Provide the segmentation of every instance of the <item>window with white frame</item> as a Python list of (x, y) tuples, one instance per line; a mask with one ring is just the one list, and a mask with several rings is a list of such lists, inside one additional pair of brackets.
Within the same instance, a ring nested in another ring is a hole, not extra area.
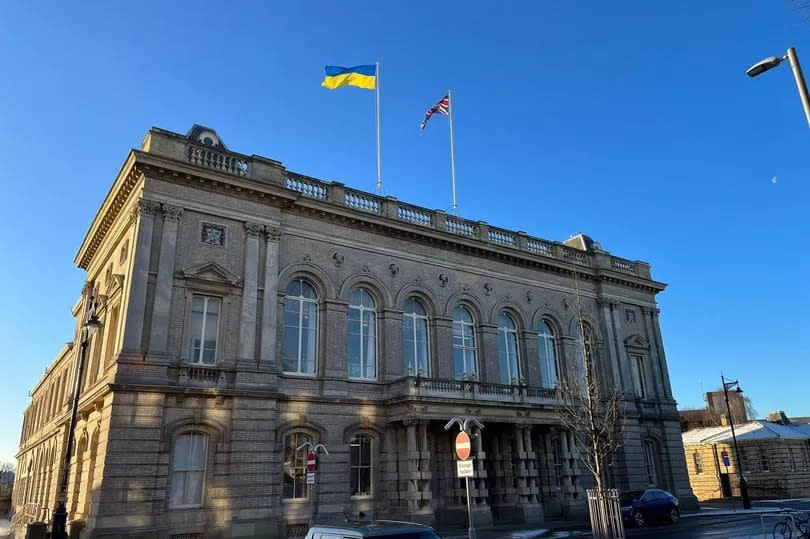
[(358, 288), (351, 293), (348, 314), (348, 373), (350, 378), (357, 378), (372, 379), (376, 378), (376, 337), (377, 333), (376, 322), (376, 306), (373, 298), (366, 290)]
[(309, 490), (306, 481), (306, 465), (308, 450), (304, 448), (298, 451), (299, 447), (306, 442), (312, 442), (312, 437), (306, 433), (300, 432), (296, 432), (287, 435), (284, 441), (283, 466), (282, 499), (306, 499), (309, 495)]
[(745, 473), (750, 473), (752, 470), (751, 465), (751, 461), (748, 454), (749, 449), (744, 447), (739, 451), (740, 454), (742, 471)]
[(198, 295), (193, 295), (192, 300), (190, 326), (189, 363), (208, 365), (213, 365), (216, 361), (219, 320), (221, 308), (221, 298)]
[(356, 435), (350, 443), (350, 491), (352, 496), (370, 496), (372, 493), (372, 457), (373, 439), (367, 435)]
[(284, 304), (284, 320), (282, 350), (283, 371), (288, 373), (312, 375), (316, 372), (317, 323), (318, 307), (317, 295), (312, 285), (301, 279), (296, 279), (289, 284)]
[(763, 472), (769, 472), (770, 470), (769, 465), (769, 461), (768, 457), (767, 452), (762, 450), (761, 448), (756, 448), (759, 453), (760, 463), (760, 470)]
[(498, 318), (498, 348), (500, 379), (501, 384), (517, 384), (520, 379), (518, 351), (517, 325), (509, 314), (502, 312)]
[(702, 474), (703, 472), (702, 458), (699, 452), (695, 451), (693, 454), (694, 466), (695, 466), (696, 474)]
[(453, 313), (453, 345), (455, 372), (455, 379), (459, 380), (474, 379), (476, 375), (476, 348), (474, 320), (469, 310), (463, 306), (457, 306)]
[(644, 373), (644, 363), (643, 356), (639, 355), (631, 355), (631, 366), (635, 395), (641, 398), (646, 398), (646, 387)]
[(420, 300), (412, 296), (405, 301), (403, 319), (404, 355), (406, 374), (412, 376), (416, 375), (429, 376), (429, 356), (428, 319), (426, 309)]
[(658, 475), (657, 454), (656, 445), (653, 440), (643, 440), (643, 451), (646, 473), (648, 481), (648, 485), (652, 487), (656, 486), (658, 482)]
[(208, 436), (200, 433), (179, 434), (175, 439), (172, 459), (171, 482), (169, 500), (172, 507), (190, 506), (200, 506), (203, 502), (203, 492), (205, 480), (207, 447), (208, 443)]
[(557, 348), (555, 335), (550, 323), (546, 320), (541, 320), (538, 324), (537, 328), (538, 332), (538, 352), (540, 365), (541, 385), (545, 388), (557, 388), (559, 379), (559, 369), (557, 359)]

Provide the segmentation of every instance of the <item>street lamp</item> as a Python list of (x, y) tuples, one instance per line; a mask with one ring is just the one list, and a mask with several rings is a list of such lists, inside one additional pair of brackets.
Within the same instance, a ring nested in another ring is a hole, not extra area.
[(71, 410), (71, 417), (67, 437), (62, 475), (59, 485), (59, 491), (58, 505), (52, 516), (52, 527), (51, 538), (56, 539), (67, 539), (66, 531), (67, 515), (66, 503), (67, 499), (67, 485), (69, 476), (71, 456), (74, 442), (80, 392), (80, 386), (84, 371), (87, 349), (91, 336), (102, 326), (96, 314), (96, 304), (92, 296), (87, 297), (88, 308), (86, 314), (86, 319), (81, 328), (81, 339), (79, 356), (75, 374)]
[(771, 56), (760, 61), (747, 70), (747, 75), (753, 78), (761, 74), (778, 66), (782, 61), (789, 60), (791, 65), (798, 90), (804, 109), (809, 126), (810, 124), (810, 98), (795, 48), (792, 47), (787, 50), (787, 54), (783, 57)]
[(740, 492), (744, 509), (751, 509), (751, 503), (748, 494), (746, 481), (743, 475), (742, 464), (736, 438), (733, 419), (729, 403), (728, 394), (728, 390), (736, 386), (736, 393), (740, 394), (743, 392), (737, 380), (727, 382), (721, 372), (721, 378), (728, 415), (729, 421), (731, 428), (734, 447), (736, 456), (737, 464), (736, 468), (740, 479)]

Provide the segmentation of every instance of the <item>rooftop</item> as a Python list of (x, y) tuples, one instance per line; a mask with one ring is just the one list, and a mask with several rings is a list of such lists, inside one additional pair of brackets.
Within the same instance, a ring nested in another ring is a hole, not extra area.
[[(785, 425), (765, 420), (755, 420), (735, 426), (736, 437), (738, 442), (748, 441), (786, 439), (810, 440), (810, 423)], [(716, 427), (700, 428), (687, 431), (682, 434), (683, 445), (705, 443), (730, 442), (732, 438), (731, 426), (720, 426)]]

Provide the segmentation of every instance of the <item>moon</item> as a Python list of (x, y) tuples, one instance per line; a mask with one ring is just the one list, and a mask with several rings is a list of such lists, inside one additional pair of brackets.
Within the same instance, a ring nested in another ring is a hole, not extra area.
[(777, 176), (773, 176), (775, 177), (772, 177), (771, 182), (772, 184), (776, 184), (777, 182)]

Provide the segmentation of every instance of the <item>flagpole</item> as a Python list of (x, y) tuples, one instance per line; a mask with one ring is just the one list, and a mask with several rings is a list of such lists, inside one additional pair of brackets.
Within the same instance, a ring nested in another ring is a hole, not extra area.
[(448, 89), (448, 106), (449, 128), (450, 144), (451, 166), (452, 190), (452, 208), (454, 215), (458, 216), (457, 200), (456, 195), (455, 159), (454, 152), (453, 114), (454, 107), (452, 101), (451, 91)]
[(382, 196), (383, 188), (381, 170), (381, 130), (380, 107), (380, 62), (376, 61), (375, 82), (376, 112), (376, 132), (377, 154), (377, 194)]

